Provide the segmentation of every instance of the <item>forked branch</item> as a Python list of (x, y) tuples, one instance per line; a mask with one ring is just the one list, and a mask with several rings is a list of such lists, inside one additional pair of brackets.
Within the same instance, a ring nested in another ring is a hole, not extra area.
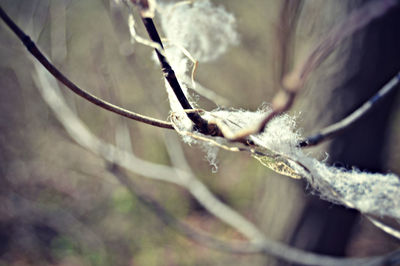
[[(68, 107), (65, 103), (57, 87), (57, 83), (43, 70), (37, 67), (38, 80), (38, 86), (46, 103), (50, 106), (58, 119), (72, 138), (81, 146), (90, 151), (111, 164), (112, 168), (110, 169), (122, 184), (154, 213), (159, 219), (179, 233), (205, 246), (235, 254), (258, 254), (271, 255), (281, 259), (299, 264), (314, 265), (396, 265), (400, 258), (400, 250), (382, 256), (363, 258), (338, 258), (330, 256), (320, 255), (293, 248), (268, 238), (254, 225), (228, 206), (218, 200), (201, 181), (185, 172), (177, 169), (148, 162), (140, 159), (129, 152), (123, 151), (112, 145), (104, 142), (93, 135)], [(183, 187), (204, 206), (207, 211), (223, 222), (230, 225), (236, 230), (244, 235), (249, 241), (222, 240), (204, 232), (200, 231), (177, 219), (159, 204), (137, 188), (133, 181), (119, 169), (116, 165), (144, 177), (175, 184)]]

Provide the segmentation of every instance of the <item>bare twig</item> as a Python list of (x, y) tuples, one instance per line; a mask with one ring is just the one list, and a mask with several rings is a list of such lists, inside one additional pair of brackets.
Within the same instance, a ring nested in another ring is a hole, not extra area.
[(36, 69), (38, 76), (37, 83), (43, 98), (53, 111), (68, 133), (78, 144), (102, 158), (113, 164), (116, 164), (136, 174), (152, 179), (167, 182), (178, 185), (185, 188), (191, 193), (194, 198), (214, 215), (222, 221), (236, 229), (249, 239), (255, 242), (259, 241), (261, 233), (255, 226), (231, 208), (219, 200), (199, 179), (187, 172), (175, 168), (153, 163), (139, 159), (132, 153), (128, 151), (120, 149), (99, 139), (89, 131), (83, 123), (68, 107), (58, 89), (57, 83), (36, 65)]
[[(299, 264), (328, 266), (333, 265), (397, 265), (400, 261), (400, 250), (381, 256), (366, 258), (339, 258), (311, 253), (294, 248), (267, 238), (260, 230), (235, 211), (221, 202), (196, 178), (181, 170), (144, 161), (136, 157), (130, 152), (123, 151), (109, 144), (105, 143), (89, 132), (82, 122), (69, 110), (57, 88), (55, 80), (51, 81), (51, 77), (37, 67), (36, 69), (39, 77), (40, 87), (42, 95), (72, 138), (79, 144), (107, 161), (113, 166), (117, 165), (143, 176), (176, 184), (186, 188), (208, 211), (246, 236), (251, 242), (237, 241), (227, 241), (216, 238), (204, 232), (197, 230), (178, 220), (155, 201), (137, 189), (132, 180), (120, 172), (116, 172), (117, 168), (112, 169), (121, 183), (144, 204), (148, 207), (166, 224), (172, 227), (179, 233), (205, 246), (215, 249), (236, 254), (258, 254), (271, 255), (281, 259)], [(233, 216), (225, 211), (229, 210)]]
[(282, 89), (277, 92), (272, 102), (272, 107), (273, 111), (263, 119), (261, 123), (253, 128), (240, 132), (231, 140), (238, 140), (246, 138), (249, 134), (259, 133), (263, 131), (272, 118), (290, 109), (298, 92), (303, 86), (308, 79), (310, 75), (337, 47), (341, 42), (361, 29), (375, 19), (381, 17), (400, 2), (396, 0), (381, 0), (379, 1), (372, 1), (364, 6), (352, 12), (346, 19), (331, 30), (321, 42), (314, 47), (304, 61), (299, 64), (288, 74), (284, 78), (282, 84)]
[[(175, 73), (164, 54), (164, 50), (160, 51), (160, 50), (156, 48), (155, 51), (159, 60), (163, 74), (173, 91), (180, 104), (184, 110), (189, 110), (193, 108), (186, 97), (175, 74)], [(151, 16), (143, 16), (143, 6), (148, 6), (147, 0), (131, 0), (133, 4), (137, 5), (139, 8), (142, 20), (142, 21), (151, 40), (155, 43), (160, 45), (161, 49), (164, 49), (164, 47), (153, 20)], [(198, 113), (194, 112), (192, 113), (187, 113), (188, 118), (195, 124), (195, 129), (205, 134), (209, 134), (210, 132), (207, 121), (201, 117)]]
[(158, 127), (170, 129), (173, 129), (172, 124), (168, 122), (159, 120), (129, 111), (118, 106), (112, 104), (104, 100), (99, 98), (88, 92), (80, 88), (71, 81), (58, 70), (44, 55), (31, 39), (31, 38), (22, 31), (5, 12), (0, 6), (0, 17), (6, 24), (22, 42), (30, 53), (58, 80), (62, 83), (73, 92), (92, 103), (102, 108), (120, 115), (134, 120)]
[(178, 220), (156, 201), (139, 190), (132, 180), (116, 166), (112, 165), (109, 169), (120, 182), (143, 204), (147, 207), (164, 223), (174, 229), (179, 233), (196, 242), (204, 246), (226, 252), (237, 254), (258, 254), (271, 255), (280, 259), (298, 264), (327, 266), (338, 265), (396, 265), (399, 261), (400, 251), (393, 252), (387, 255), (367, 258), (336, 258), (331, 256), (319, 255), (293, 248), (266, 238), (262, 241), (258, 243), (252, 243), (241, 241), (228, 241), (219, 239), (205, 232), (193, 228), (187, 224)]
[(367, 215), (368, 216), (366, 216), (369, 221), (377, 227), (386, 233), (400, 240), (400, 231), (388, 225), (383, 223), (376, 219), (372, 217)]
[[(191, 83), (192, 87), (188, 88), (197, 92), (197, 93), (211, 101), (218, 106), (228, 106), (230, 105), (229, 101), (225, 98), (219, 95), (213, 91), (206, 88), (197, 82), (195, 81), (195, 77), (196, 73), (199, 63), (190, 53), (187, 49), (178, 43), (171, 40), (166, 39), (162, 39), (163, 42), (176, 47), (191, 61), (193, 65), (190, 77), (186, 76), (180, 77), (181, 81), (182, 82), (187, 84)], [(179, 2), (176, 4), (188, 4), (185, 2)]]
[(400, 82), (400, 71), (373, 96), (366, 102), (352, 113), (340, 121), (329, 126), (323, 129), (318, 133), (307, 138), (299, 144), (300, 147), (304, 147), (317, 145), (322, 142), (334, 136), (343, 132), (343, 131), (348, 129), (358, 121), (361, 117), (365, 115), (379, 102), (390, 92), (394, 90)]
[[(400, 262), (400, 250), (384, 256), (359, 259), (352, 259), (336, 258), (328, 256), (322, 256), (292, 248), (280, 243), (268, 239), (255, 227), (253, 228), (249, 238), (253, 240), (258, 240), (248, 243), (238, 243), (222, 241), (195, 231), (189, 227), (176, 220), (172, 215), (168, 215), (156, 202), (142, 194), (139, 194), (142, 200), (157, 213), (161, 213), (164, 218), (162, 218), (167, 224), (174, 225), (179, 231), (192, 238), (202, 243), (206, 243), (214, 247), (231, 252), (243, 254), (252, 254), (259, 253), (272, 255), (292, 262), (310, 265), (393, 265)], [(78, 121), (71, 119), (71, 113), (63, 106), (57, 105), (61, 102), (56, 95), (42, 91), (46, 101), (56, 103), (52, 108), (71, 136), (81, 145), (113, 164), (118, 164), (142, 175), (147, 175), (159, 180), (163, 180), (180, 185), (188, 189), (196, 198), (203, 197), (209, 204), (216, 203), (205, 196), (204, 189), (210, 193), (206, 187), (200, 182), (204, 187), (199, 186), (194, 179), (188, 178), (186, 173), (182, 172), (178, 175), (176, 169), (160, 166), (156, 167), (152, 164), (136, 158), (128, 152), (124, 152), (98, 139), (88, 131), (85, 126)], [(131, 193), (141, 193), (135, 189), (134, 183), (129, 183), (129, 179), (120, 176), (120, 181), (131, 189)], [(218, 211), (222, 213), (221, 209), (216, 208), (213, 212)], [(235, 227), (239, 231), (245, 231), (244, 229)], [(196, 111), (191, 113), (199, 115)], [(30, 49), (31, 45), (25, 45)], [(226, 206), (222, 202), (220, 206)], [(162, 176), (167, 174), (168, 178)], [(217, 215), (219, 219), (224, 220)], [(27, 43), (31, 43), (30, 39)]]

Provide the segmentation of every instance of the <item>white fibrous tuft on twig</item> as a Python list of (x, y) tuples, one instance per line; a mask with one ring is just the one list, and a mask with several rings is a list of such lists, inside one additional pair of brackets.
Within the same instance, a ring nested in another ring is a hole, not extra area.
[[(203, 0), (190, 3), (183, 2), (177, 3), (167, 3), (159, 2), (157, 7), (159, 12), (157, 14), (161, 22), (162, 29), (166, 37), (165, 46), (165, 51), (167, 58), (180, 81), (187, 80), (188, 75), (192, 68), (191, 61), (205, 62), (214, 60), (224, 53), (230, 46), (238, 43), (238, 35), (236, 31), (235, 17), (222, 7), (216, 6), (208, 0)], [(172, 110), (182, 123), (185, 128), (189, 128), (192, 124), (183, 111), (168, 83), (166, 86)], [(193, 106), (194, 104), (187, 92), (187, 84), (181, 82), (181, 88)]]
[[(295, 118), (284, 114), (271, 119), (263, 133), (249, 137), (256, 145), (265, 151), (265, 156), (252, 152), (255, 157), (268, 167), (278, 172), (296, 178), (304, 178), (312, 187), (314, 192), (324, 199), (334, 203), (357, 209), (362, 213), (383, 216), (389, 216), (400, 220), (400, 178), (393, 174), (375, 174), (362, 172), (356, 169), (350, 170), (342, 169), (326, 165), (305, 153), (298, 146), (302, 138), (296, 128)], [(213, 60), (226, 51), (229, 46), (238, 42), (238, 36), (235, 30), (235, 18), (223, 8), (215, 6), (208, 0), (190, 3), (167, 4), (159, 3), (159, 14), (163, 30), (170, 45), (166, 46), (166, 55), (176, 73), (177, 77), (183, 80), (189, 70), (189, 60), (186, 51), (193, 57), (201, 62)], [(222, 148), (233, 151), (239, 151), (238, 147), (233, 147), (225, 138), (205, 136), (193, 131), (191, 122), (186, 115), (168, 84), (167, 85), (172, 112), (171, 119), (174, 127), (182, 136), (184, 141), (189, 144), (196, 143), (201, 145), (205, 150), (214, 170), (218, 149)], [(255, 112), (240, 110), (218, 110), (202, 113), (203, 118), (218, 125), (226, 138), (228, 133), (233, 135), (241, 130), (250, 128), (256, 125), (272, 111), (269, 107), (264, 106)], [(185, 84), (181, 84), (186, 95), (187, 89)]]
[[(200, 62), (206, 62), (214, 60), (224, 53), (225, 53), (229, 46), (233, 45), (238, 43), (238, 35), (236, 31), (236, 24), (234, 16), (226, 11), (224, 7), (214, 5), (208, 0), (203, 0), (185, 4), (173, 3), (165, 4), (159, 3), (160, 15), (162, 28), (168, 40), (178, 45), (172, 45), (169, 49), (171, 62), (184, 56), (182, 51), (178, 46), (184, 47), (194, 58)], [(177, 68), (176, 72), (180, 72)]]
[[(264, 132), (260, 134), (250, 136), (250, 138), (257, 146), (261, 147), (270, 152), (271, 157), (276, 165), (284, 163), (291, 168), (292, 173), (307, 180), (314, 190), (320, 197), (331, 202), (349, 207), (354, 208), (365, 214), (370, 214), (380, 216), (388, 216), (400, 220), (400, 178), (394, 174), (383, 174), (362, 172), (356, 169), (350, 170), (329, 166), (324, 163), (319, 161), (305, 153), (298, 146), (301, 136), (296, 128), (295, 118), (285, 114), (276, 117), (268, 124)], [(265, 106), (256, 112), (237, 110), (223, 111), (219, 110), (208, 113), (208, 117), (215, 117), (233, 132), (237, 131), (244, 128), (248, 128), (257, 123), (271, 111), (270, 109)]]
[[(302, 150), (298, 145), (302, 138), (296, 127), (295, 118), (284, 113), (270, 121), (263, 133), (256, 135), (251, 135), (250, 139), (258, 146), (265, 149), (270, 161), (268, 167), (280, 173), (276, 169), (284, 163), (290, 171), (288, 176), (305, 179), (313, 187), (313, 192), (325, 200), (359, 210), (361, 213), (382, 216), (388, 216), (400, 220), (400, 178), (394, 174), (383, 174), (362, 172), (357, 169), (349, 170), (330, 166), (311, 157)], [(260, 120), (271, 112), (270, 108), (264, 106), (255, 112), (243, 110), (218, 110), (207, 112), (203, 117), (216, 123), (226, 130), (234, 133), (259, 123)], [(221, 138), (204, 138), (196, 132), (189, 132), (192, 134), (182, 134), (186, 143), (197, 143), (204, 147), (208, 157), (212, 156), (215, 163), (217, 147), (229, 147), (229, 142)], [(179, 122), (173, 121), (176, 127)], [(217, 165), (213, 164), (213, 170)]]

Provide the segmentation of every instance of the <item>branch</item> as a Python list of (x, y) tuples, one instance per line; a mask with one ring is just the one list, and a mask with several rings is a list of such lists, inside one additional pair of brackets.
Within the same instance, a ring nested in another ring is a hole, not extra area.
[(319, 44), (314, 47), (306, 59), (295, 67), (292, 71), (284, 77), (282, 84), (283, 88), (277, 92), (272, 102), (272, 107), (273, 111), (267, 116), (263, 120), (260, 124), (255, 127), (238, 133), (233, 140), (238, 140), (243, 139), (251, 134), (260, 133), (265, 130), (266, 125), (276, 116), (290, 109), (298, 92), (304, 85), (313, 71), (335, 50), (342, 41), (360, 30), (375, 19), (381, 17), (400, 2), (396, 0), (378, 0), (373, 1), (354, 11), (341, 23), (334, 27)]
[(64, 127), (73, 140), (83, 147), (112, 164), (116, 164), (132, 172), (147, 178), (171, 183), (187, 189), (200, 204), (219, 219), (237, 230), (245, 236), (255, 242), (259, 241), (261, 233), (255, 226), (231, 208), (222, 202), (215, 196), (209, 190), (199, 179), (185, 171), (162, 165), (149, 162), (136, 157), (133, 153), (120, 149), (115, 146), (105, 142), (98, 138), (91, 132), (87, 128), (83, 122), (71, 111), (65, 102), (63, 97), (59, 91), (56, 81), (41, 69), (35, 65), (38, 78), (35, 80), (43, 98), (55, 114), (57, 118)]
[(152, 211), (160, 220), (177, 231), (177, 232), (194, 241), (209, 248), (220, 250), (226, 252), (237, 254), (260, 254), (271, 255), (286, 261), (307, 265), (344, 265), (394, 265), (399, 262), (400, 255), (400, 251), (396, 251), (384, 256), (379, 256), (367, 258), (337, 258), (330, 256), (318, 255), (293, 248), (265, 238), (261, 243), (254, 243), (234, 241), (227, 241), (221, 240), (205, 232), (193, 228), (187, 224), (178, 220), (161, 206), (159, 203), (140, 191), (131, 179), (114, 164), (108, 169), (133, 195), (137, 197), (139, 201)]
[[(169, 84), (178, 100), (184, 110), (192, 110), (193, 108), (186, 97), (176, 77), (175, 73), (164, 54), (164, 47), (160, 37), (153, 21), (152, 16), (146, 14), (150, 6), (147, 0), (131, 0), (133, 4), (137, 5), (140, 11), (141, 18), (143, 23), (150, 38), (153, 42), (157, 44), (161, 47), (162, 51), (161, 51), (156, 48), (154, 48), (161, 66), (161, 69), (163, 73), (165, 78)], [(204, 119), (196, 112), (187, 112), (188, 117), (195, 125), (197, 130), (204, 134), (208, 134), (211, 132), (208, 128), (208, 122)]]
[(338, 258), (330, 256), (314, 254), (293, 248), (266, 238), (259, 243), (255, 243), (240, 241), (228, 241), (217, 238), (205, 232), (193, 228), (186, 223), (180, 221), (171, 214), (156, 201), (139, 190), (133, 181), (116, 165), (112, 165), (108, 169), (119, 181), (123, 185), (127, 188), (129, 192), (133, 195), (143, 204), (148, 208), (164, 223), (172, 228), (180, 234), (206, 247), (235, 254), (258, 254), (271, 255), (280, 259), (298, 264), (327, 266), (338, 265), (394, 265), (399, 262), (400, 256), (400, 251), (393, 252), (387, 255), (365, 258)]
[(322, 142), (327, 140), (340, 133), (350, 128), (362, 117), (371, 111), (373, 107), (385, 97), (389, 93), (395, 89), (400, 82), (400, 71), (373, 96), (360, 107), (348, 116), (340, 121), (329, 126), (323, 129), (318, 133), (307, 138), (300, 143), (299, 144), (300, 147), (305, 147), (317, 145)]
[(22, 42), (30, 53), (59, 81), (72, 91), (83, 98), (96, 105), (102, 108), (120, 115), (134, 120), (158, 127), (170, 129), (174, 129), (171, 123), (163, 121), (135, 113), (112, 104), (95, 96), (92, 94), (80, 88), (71, 81), (65, 76), (48, 60), (31, 39), (30, 37), (23, 32), (5, 12), (0, 5), (0, 17), (5, 23), (14, 33)]
[(400, 261), (400, 250), (381, 256), (365, 258), (339, 258), (311, 253), (297, 249), (267, 238), (261, 231), (235, 211), (217, 199), (201, 181), (185, 172), (177, 169), (144, 161), (136, 157), (131, 153), (123, 151), (102, 141), (92, 134), (76, 116), (69, 109), (57, 88), (57, 83), (45, 72), (35, 65), (38, 76), (38, 85), (43, 97), (72, 138), (80, 145), (107, 161), (113, 166), (117, 165), (145, 177), (177, 184), (187, 189), (208, 211), (246, 236), (252, 242), (224, 241), (197, 230), (178, 220), (155, 201), (137, 189), (133, 182), (126, 176), (122, 175), (118, 172), (118, 180), (127, 187), (129, 191), (148, 207), (166, 224), (172, 227), (179, 233), (205, 246), (234, 254), (258, 254), (271, 255), (283, 260), (299, 264), (328, 266), (337, 265), (397, 265)]

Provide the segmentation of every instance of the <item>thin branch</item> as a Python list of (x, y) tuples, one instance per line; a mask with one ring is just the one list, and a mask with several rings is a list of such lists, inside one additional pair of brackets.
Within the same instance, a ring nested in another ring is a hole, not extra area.
[[(164, 38), (160, 40), (164, 41), (163, 42), (176, 47), (191, 61), (193, 65), (190, 77), (185, 75), (186, 76), (181, 77), (181, 82), (193, 85), (189, 89), (193, 90), (202, 96), (213, 102), (216, 106), (228, 106), (230, 105), (229, 101), (225, 98), (219, 95), (213, 91), (203, 86), (199, 83), (195, 81), (195, 77), (196, 73), (199, 63), (190, 53), (187, 49), (178, 43)], [(187, 2), (179, 2), (175, 5), (187, 4)], [(155, 48), (157, 47), (152, 47)]]
[(173, 128), (172, 124), (168, 122), (156, 119), (132, 112), (110, 103), (97, 97), (90, 93), (80, 88), (71, 81), (58, 70), (44, 55), (31, 39), (30, 37), (23, 32), (5, 12), (0, 6), (0, 17), (5, 23), (14, 33), (22, 42), (30, 53), (59, 81), (72, 91), (83, 98), (96, 105), (102, 108), (120, 115), (134, 120), (158, 127), (170, 129), (174, 129)]
[(395, 89), (400, 82), (400, 71), (373, 96), (366, 102), (352, 113), (340, 121), (329, 126), (323, 129), (318, 133), (307, 138), (298, 145), (301, 147), (305, 147), (317, 145), (322, 142), (327, 140), (340, 133), (350, 128), (362, 117), (371, 111), (373, 107), (385, 97), (389, 93)]
[(253, 128), (240, 132), (231, 140), (238, 140), (246, 138), (249, 134), (261, 133), (269, 122), (276, 116), (290, 109), (298, 92), (304, 85), (313, 71), (333, 52), (342, 41), (360, 30), (375, 19), (381, 17), (400, 2), (397, 0), (380, 0), (373, 1), (354, 11), (341, 23), (332, 29), (321, 42), (312, 49), (310, 54), (306, 58), (306, 60), (297, 65), (291, 72), (284, 77), (282, 84), (282, 89), (277, 92), (272, 102), (272, 111), (269, 115), (265, 117), (261, 123)]
[(383, 223), (372, 217), (368, 215), (367, 214), (367, 219), (374, 225), (386, 233), (400, 240), (400, 231), (388, 225)]
[[(193, 108), (186, 97), (175, 74), (175, 73), (168, 61), (163, 52), (157, 49), (155, 49), (163, 73), (165, 78), (169, 84), (178, 100), (184, 110), (189, 110), (193, 109)], [(153, 21), (152, 16), (147, 16), (143, 15), (143, 6), (148, 6), (147, 0), (143, 0), (139, 1), (135, 0), (131, 0), (133, 4), (137, 5), (139, 7), (142, 21), (151, 40), (155, 43), (160, 45), (161, 49), (164, 49), (164, 47), (160, 37)], [(190, 120), (195, 124), (197, 130), (205, 134), (209, 134), (208, 124), (206, 120), (201, 117), (198, 113), (194, 112), (190, 112), (186, 114)]]
[[(193, 234), (193, 229), (183, 225), (178, 227), (180, 232), (185, 232), (189, 237), (191, 233), (193, 239), (198, 238), (196, 240), (211, 243), (216, 248), (236, 253), (247, 254), (251, 254), (260, 253), (272, 255), (292, 262), (310, 265), (380, 265), (382, 264), (393, 265), (399, 262), (400, 258), (400, 251), (393, 252), (388, 255), (377, 257), (358, 259), (348, 259), (317, 255), (289, 247), (269, 239), (260, 234), (259, 238), (263, 240), (253, 243), (234, 243), (222, 241), (202, 234)], [(83, 146), (93, 151), (100, 156), (112, 163), (118, 163), (130, 169), (136, 168), (133, 171), (139, 171), (143, 169), (154, 178), (163, 179), (160, 174), (167, 174), (168, 171), (171, 176), (176, 174), (176, 170), (172, 170), (168, 167), (159, 167), (159, 169), (148, 169), (149, 163), (133, 158), (136, 163), (134, 167), (127, 165), (132, 165), (132, 161), (130, 160), (129, 153), (122, 152), (109, 145), (103, 143), (87, 132), (85, 127), (79, 126), (73, 122), (67, 129), (72, 136), (75, 136), (75, 140)], [(193, 194), (195, 189), (199, 188), (192, 185), (192, 180), (182, 180), (179, 175), (175, 175), (177, 178), (174, 183), (182, 185), (188, 188), (192, 188), (191, 193)], [(22, 40), (29, 50), (34, 48), (38, 50), (26, 34)], [(161, 208), (148, 198), (144, 198), (150, 205), (157, 206), (153, 208), (157, 213), (163, 212)], [(58, 114), (67, 115), (69, 113), (64, 110), (59, 110)], [(174, 221), (170, 217), (164, 221), (170, 224)], [(64, 123), (68, 122), (68, 118), (59, 117)], [(47, 95), (48, 99), (54, 97), (54, 95)], [(49, 63), (47, 59), (42, 55), (45, 60)], [(24, 42), (27, 36), (27, 43)], [(166, 178), (163, 180), (172, 181)], [(175, 219), (178, 225), (181, 224)], [(83, 136), (79, 133), (84, 132)], [(76, 138), (78, 136), (83, 138)], [(54, 75), (47, 67), (50, 72)]]
[(220, 220), (231, 226), (248, 238), (255, 242), (260, 240), (258, 236), (262, 234), (255, 226), (231, 208), (219, 200), (199, 179), (187, 172), (182, 170), (142, 160), (132, 153), (105, 142), (98, 138), (91, 132), (87, 128), (83, 122), (70, 110), (59, 91), (56, 81), (43, 70), (39, 68), (37, 62), (36, 71), (38, 76), (35, 80), (43, 98), (55, 114), (73, 140), (83, 147), (112, 164), (116, 164), (132, 172), (147, 178), (170, 183), (178, 185), (188, 190), (194, 198)]
[[(80, 120), (70, 111), (58, 89), (57, 82), (41, 68), (36, 63), (36, 69), (38, 76), (37, 80), (42, 96), (70, 135), (78, 144), (104, 159), (112, 165), (118, 165), (142, 176), (179, 185), (187, 189), (209, 211), (222, 221), (231, 225), (237, 230), (247, 236), (252, 242), (236, 241), (224, 241), (197, 230), (178, 220), (164, 209), (156, 202), (138, 190), (129, 178), (120, 175), (118, 179), (147, 206), (166, 224), (185, 236), (205, 246), (215, 249), (236, 254), (258, 254), (271, 255), (280, 259), (298, 264), (327, 266), (338, 265), (397, 265), (400, 261), (400, 250), (381, 256), (365, 258), (339, 258), (311, 253), (297, 249), (267, 238), (263, 233), (239, 214), (213, 196), (206, 186), (197, 179), (178, 169), (152, 163), (139, 159), (129, 152), (123, 151), (110, 144), (103, 142), (90, 132)], [(249, 225), (249, 232), (246, 226), (239, 227), (235, 225), (236, 221), (226, 221), (225, 209), (229, 210)]]
[(116, 165), (112, 165), (109, 170), (138, 200), (148, 208), (163, 222), (168, 226), (172, 228), (180, 234), (206, 247), (236, 254), (258, 254), (271, 255), (280, 259), (298, 264), (327, 266), (338, 265), (396, 265), (399, 261), (400, 255), (400, 251), (393, 252), (387, 255), (365, 258), (339, 258), (323, 255), (319, 255), (293, 248), (272, 240), (266, 239), (259, 243), (255, 243), (240, 241), (230, 241), (222, 240), (213, 236), (208, 233), (193, 228), (186, 223), (180, 221), (171, 214), (156, 201), (139, 190), (132, 180), (122, 171)]
[[(209, 211), (222, 221), (229, 224), (249, 238), (252, 242), (236, 241), (224, 241), (197, 230), (178, 220), (164, 209), (156, 202), (138, 190), (129, 178), (120, 175), (118, 179), (123, 184), (147, 206), (166, 224), (185, 236), (199, 243), (208, 247), (236, 254), (259, 254), (270, 255), (288, 261), (308, 265), (381, 265), (396, 265), (400, 260), (400, 251), (396, 251), (383, 256), (357, 259), (347, 258), (337, 258), (329, 256), (319, 255), (297, 249), (267, 238), (263, 233), (239, 214), (217, 199), (201, 181), (185, 172), (178, 169), (152, 163), (139, 159), (130, 152), (124, 151), (104, 142), (91, 133), (79, 119), (69, 110), (57, 88), (57, 82), (36, 63), (35, 65), (38, 76), (37, 82), (43, 97), (72, 138), (81, 146), (91, 151), (98, 156), (104, 159), (112, 165), (118, 165), (142, 176), (176, 184), (185, 188)], [(237, 216), (231, 221), (227, 220), (226, 209)]]

